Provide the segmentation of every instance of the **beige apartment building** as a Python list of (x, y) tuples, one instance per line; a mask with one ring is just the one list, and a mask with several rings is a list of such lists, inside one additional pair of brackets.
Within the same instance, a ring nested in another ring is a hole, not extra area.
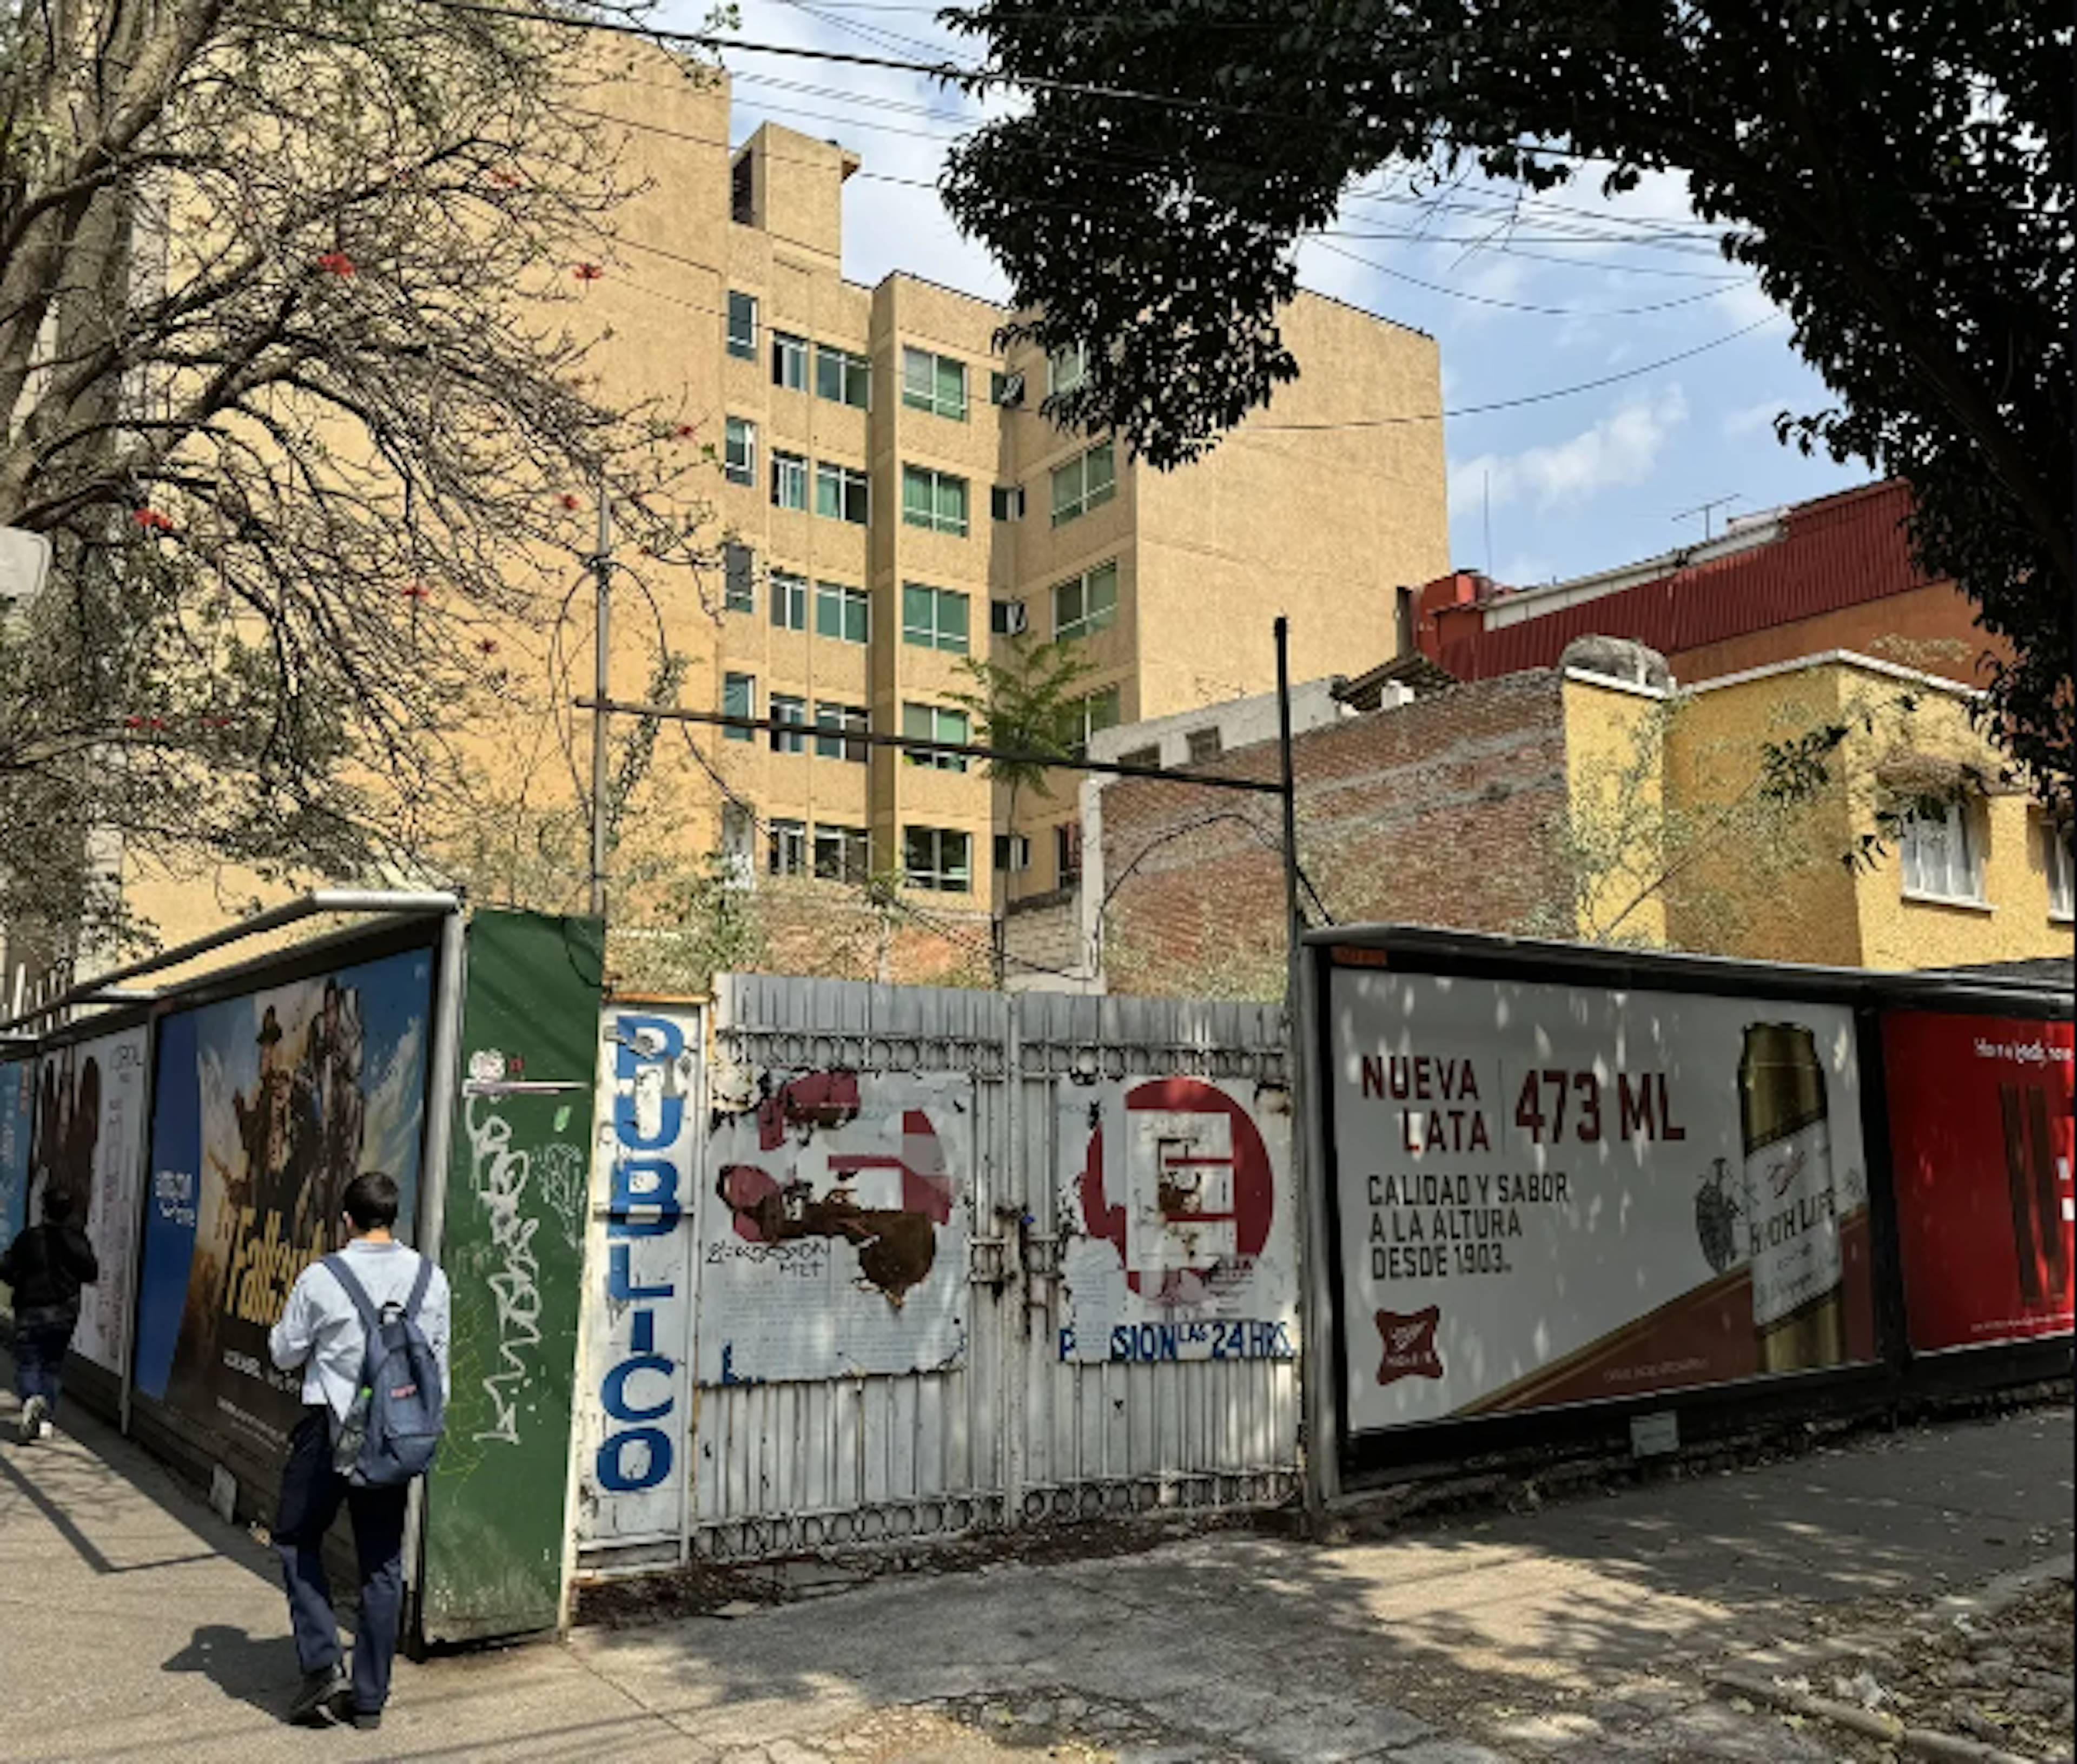
[[(1284, 320), (1304, 376), (1205, 461), (1164, 476), (1134, 464), (1107, 436), (1063, 433), (1038, 407), (1076, 364), (997, 346), (1002, 307), (904, 273), (863, 287), (842, 273), (846, 186), (862, 160), (845, 147), (768, 124), (731, 150), (726, 77), (685, 73), (649, 50), (631, 51), (593, 98), (626, 129), (625, 183), (640, 189), (618, 217), (614, 259), (584, 278), (569, 322), (604, 339), (595, 359), (607, 397), (659, 400), (716, 449), (712, 526), (727, 539), (726, 566), (703, 580), (643, 572), (672, 645), (690, 659), (681, 705), (788, 720), (785, 733), (693, 730), (717, 784), (672, 738), (656, 751), (686, 805), (667, 837), (689, 865), (718, 850), (739, 877), (806, 909), (801, 936), (775, 944), (776, 965), (811, 965), (814, 934), (868, 874), (900, 873), (903, 904), (987, 942), (992, 912), (1073, 884), (1080, 858), (1076, 776), (1067, 775), (1009, 827), (980, 763), (908, 755), (846, 740), (856, 731), (977, 739), (955, 696), (977, 689), (964, 660), (1003, 652), (1011, 636), (1079, 642), (1088, 666), (1082, 713), (1091, 731), (1263, 690), (1274, 681), (1272, 618), (1291, 616), (1293, 678), (1311, 678), (1392, 647), (1396, 593), (1448, 567), (1438, 352), (1432, 338), (1328, 299), (1301, 295)], [(631, 589), (615, 588), (614, 693), (639, 698), (655, 655), (655, 620)], [(542, 747), (499, 729), (483, 743), (490, 769), (542, 764)], [(569, 802), (568, 768), (552, 746), (538, 782)], [(905, 979), (956, 964), (912, 949), (899, 964)], [(587, 654), (591, 630), (572, 626), (564, 651)], [(192, 928), (153, 903), (169, 935)]]

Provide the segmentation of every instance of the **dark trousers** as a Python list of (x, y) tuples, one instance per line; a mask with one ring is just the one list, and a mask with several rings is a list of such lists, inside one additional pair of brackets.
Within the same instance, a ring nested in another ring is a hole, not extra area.
[(360, 1603), (352, 1662), (352, 1706), (358, 1712), (379, 1712), (386, 1702), (402, 1614), (403, 1579), (402, 1556), (408, 1488), (354, 1487), (332, 1468), (331, 1419), (327, 1410), (310, 1408), (292, 1433), (273, 1538), (281, 1562), (300, 1665), (306, 1675), (327, 1670), (338, 1662), (342, 1653), (323, 1554), (324, 1536), (343, 1501), (350, 1516), (360, 1572)]
[(32, 1396), (43, 1396), (54, 1417), (60, 1393), (64, 1365), (79, 1317), (76, 1310), (26, 1306), (16, 1316), (15, 1351), (17, 1395), (25, 1402)]

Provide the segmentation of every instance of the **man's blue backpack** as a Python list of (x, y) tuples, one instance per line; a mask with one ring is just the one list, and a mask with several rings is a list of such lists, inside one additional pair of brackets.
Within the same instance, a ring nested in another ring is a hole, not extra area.
[(378, 1311), (341, 1254), (327, 1256), (323, 1263), (360, 1313), (366, 1341), (360, 1387), (334, 1442), (333, 1469), (356, 1487), (387, 1487), (404, 1485), (430, 1470), (444, 1429), (444, 1395), (437, 1358), (417, 1318), (435, 1267), (424, 1257), (408, 1299), (401, 1308), (392, 1300)]

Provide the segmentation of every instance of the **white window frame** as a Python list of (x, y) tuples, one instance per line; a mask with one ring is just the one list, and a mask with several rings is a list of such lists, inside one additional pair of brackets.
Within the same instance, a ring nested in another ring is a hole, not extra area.
[(775, 876), (801, 876), (808, 873), (808, 829), (805, 822), (792, 818), (775, 818), (768, 822), (767, 868), (769, 874)]
[(755, 489), (757, 481), (756, 457), (757, 426), (752, 420), (729, 414), (725, 419), (724, 473), (728, 482)]
[(774, 385), (782, 389), (805, 392), (810, 390), (810, 340), (803, 336), (774, 330), (772, 334), (772, 377)]
[(1078, 820), (1058, 824), (1055, 829), (1055, 845), (1056, 886), (1063, 889), (1078, 886), (1083, 871), (1083, 855), (1082, 825)]
[(1966, 797), (1941, 805), (1938, 817), (1928, 812), (1933, 805), (1917, 805), (1906, 817), (1899, 829), (1899, 859), (1904, 898), (1971, 905), (1983, 905), (1981, 834), (1977, 822), (1977, 805)]
[[(904, 738), (968, 743), (972, 739), (971, 717), (964, 709), (911, 701), (902, 706), (902, 734)], [(964, 774), (968, 769), (968, 756), (909, 751), (904, 752), (905, 762), (912, 765)]]
[(722, 804), (721, 816), (720, 852), (726, 883), (730, 887), (739, 888), (754, 887), (756, 876), (755, 818), (747, 806), (733, 801)]
[(1087, 378), (1087, 352), (1084, 346), (1078, 343), (1047, 355), (1048, 395), (1066, 394), (1080, 388)]
[[(753, 718), (756, 718), (757, 686), (755, 676), (745, 672), (731, 672), (724, 673), (722, 700), (722, 714)], [(723, 728), (724, 738), (729, 741), (747, 743), (755, 740), (755, 732), (747, 729), (730, 726)], [(731, 705), (730, 700), (739, 685), (741, 689), (740, 703)]]
[(994, 867), (1000, 872), (1008, 874), (1021, 874), (1029, 871), (1031, 862), (1031, 840), (1028, 835), (1012, 833), (997, 833), (993, 839)]
[(997, 522), (1012, 522), (1022, 520), (1026, 507), (1024, 488), (1021, 485), (998, 485), (991, 486), (991, 518)]
[(775, 568), (768, 572), (768, 584), (770, 622), (775, 629), (805, 632), (809, 627), (809, 582), (806, 577), (794, 572)]
[(724, 611), (754, 614), (755, 609), (755, 557), (751, 548), (738, 541), (726, 541), (723, 546)]
[(863, 882), (871, 876), (871, 842), (869, 829), (818, 822), (814, 826), (812, 839), (812, 874), (819, 880), (851, 883)]
[[(1068, 641), (1091, 636), (1113, 624), (1117, 617), (1118, 595), (1118, 566), (1116, 560), (1111, 560), (1055, 586), (1051, 592), (1055, 640)], [(1108, 604), (1092, 608), (1092, 588), (1107, 582)], [(1071, 613), (1063, 610), (1071, 602), (1074, 609)]]
[(775, 754), (797, 755), (805, 753), (810, 710), (807, 700), (797, 695), (775, 693), (769, 695), (769, 719), (788, 725), (785, 729), (775, 727), (770, 732), (770, 749)]
[[(1113, 500), (1117, 489), (1115, 441), (1105, 440), (1093, 446), (1054, 469), (1051, 474), (1051, 524), (1057, 528)], [(1101, 458), (1109, 475), (1092, 484), (1091, 465)], [(1067, 485), (1069, 493), (1063, 497), (1063, 485)]]
[(865, 743), (845, 738), (870, 732), (870, 714), (867, 707), (820, 701), (814, 705), (815, 751), (817, 758), (832, 759), (861, 764), (868, 760), (869, 750)]
[[(902, 830), (901, 863), (905, 886), (941, 892), (971, 892), (972, 888), (972, 836), (964, 830), (905, 824)], [(914, 862), (914, 842), (920, 838), (930, 842), (927, 863), (919, 867)], [(950, 862), (947, 842), (956, 841), (964, 861), (957, 863)]]
[[(932, 414), (952, 421), (966, 422), (970, 401), (968, 364), (957, 359), (913, 345), (904, 345), (902, 357), (902, 401), (905, 407)], [(958, 388), (955, 401), (947, 398), (942, 386), (943, 374), (947, 367), (955, 372)], [(914, 368), (918, 363), (928, 364), (928, 387), (918, 389)]]
[[(870, 479), (868, 471), (826, 460), (818, 460), (815, 464), (814, 511), (819, 518), (839, 519), (856, 526), (870, 523)], [(859, 511), (855, 518), (851, 512), (852, 491), (860, 492)], [(834, 509), (825, 506), (825, 491), (834, 489)]]
[[(758, 357), (758, 347), (760, 308), (757, 297), (731, 289), (727, 293), (727, 311), (725, 323), (725, 346), (727, 355), (754, 362)], [(747, 329), (739, 330), (737, 324), (739, 301), (747, 317)]]
[(2071, 839), (2051, 821), (2045, 818), (2041, 822), (2049, 917), (2058, 922), (2069, 923), (2077, 916), (2077, 857), (2073, 857)]
[[(907, 644), (962, 655), (969, 653), (972, 638), (972, 597), (962, 591), (942, 589), (921, 582), (905, 581), (902, 585), (903, 642)], [(965, 628), (953, 637), (940, 616), (947, 597), (963, 602), (966, 609)], [(927, 626), (912, 622), (909, 615), (911, 591), (930, 595), (930, 621)]]
[(806, 456), (775, 448), (771, 451), (772, 466), (771, 501), (773, 507), (805, 513), (809, 506), (810, 463)]
[[(1094, 734), (1120, 726), (1122, 714), (1122, 689), (1118, 684), (1094, 689), (1074, 701), (1068, 709), (1080, 726), (1079, 738), (1070, 743), (1071, 751), (1077, 759), (1086, 755), (1089, 741)], [(1107, 721), (1097, 722), (1097, 710), (1100, 701), (1105, 703), (1110, 714)]]
[[(953, 472), (905, 462), (903, 467), (902, 516), (905, 524), (964, 538), (971, 529), (971, 486), (968, 478)], [(919, 517), (911, 508), (909, 492), (911, 479), (928, 481), (930, 492), (928, 515)], [(959, 512), (955, 515), (946, 514), (942, 505), (946, 489), (955, 485), (959, 492)]]
[[(871, 397), (871, 363), (867, 356), (818, 341), (814, 343), (814, 390), (818, 397), (855, 409), (869, 410)], [(834, 394), (826, 388), (824, 376), (825, 362), (834, 369), (839, 390)], [(859, 396), (851, 396), (855, 389)]]
[(872, 628), (872, 597), (869, 590), (860, 587), (818, 580), (815, 585), (814, 630), (818, 637), (855, 644), (870, 644)]

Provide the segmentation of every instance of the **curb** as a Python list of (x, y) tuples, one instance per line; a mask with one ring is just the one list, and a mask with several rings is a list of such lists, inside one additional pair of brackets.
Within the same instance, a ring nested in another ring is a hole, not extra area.
[(1946, 1764), (2038, 1764), (2036, 1761), (1978, 1741), (1929, 1729), (1908, 1728), (1900, 1720), (1812, 1694), (1789, 1689), (1758, 1675), (1729, 1668), (1714, 1672), (1709, 1683), (1713, 1694), (1739, 1695), (1811, 1719), (1820, 1720), (1896, 1745), (1906, 1754)]

